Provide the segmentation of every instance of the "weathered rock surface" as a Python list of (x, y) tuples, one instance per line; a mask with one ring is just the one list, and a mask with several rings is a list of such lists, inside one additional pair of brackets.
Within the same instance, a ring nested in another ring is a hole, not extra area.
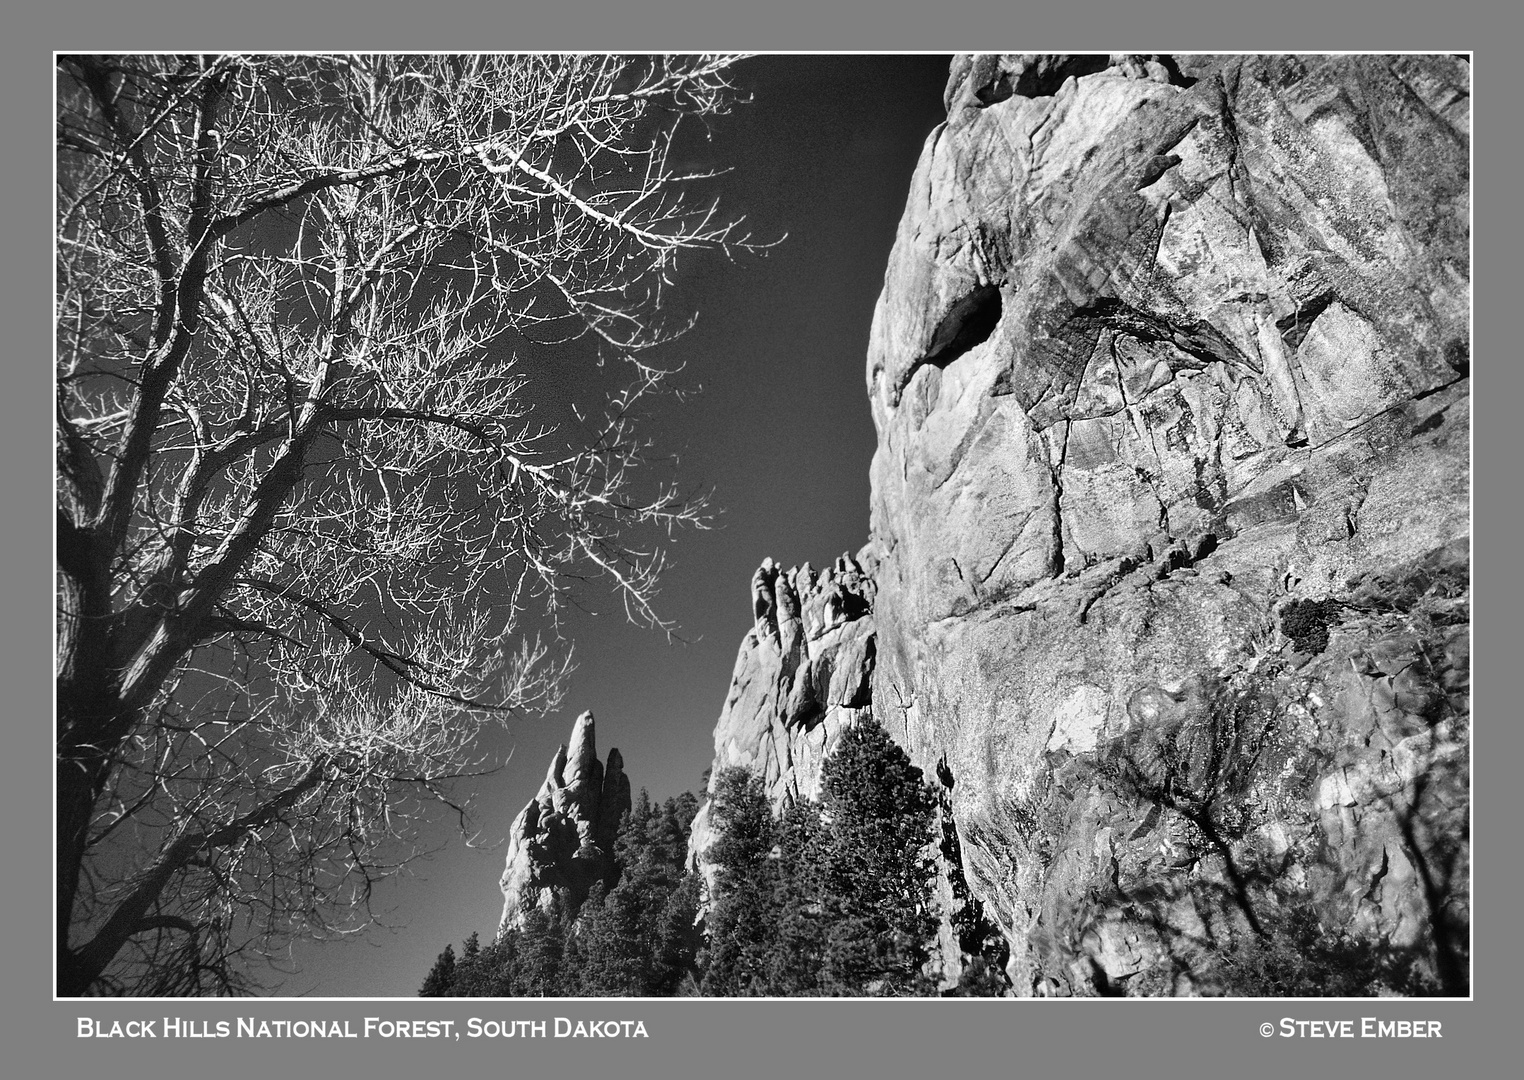
[[(867, 379), (880, 442), (872, 470), (874, 610), (872, 708), (925, 771), (945, 775), (970, 887), (1007, 934), (1016, 993), (1215, 993), (1230, 983), (1220, 961), (1239, 943), (1312, 910), (1325, 937), (1411, 961), (1406, 969), (1454, 993), (1465, 978), (1467, 928), (1469, 497), (1469, 65), (1453, 57), (970, 57), (954, 64), (947, 123), (927, 139), (872, 327)], [(717, 762), (759, 763), (775, 788), (805, 789), (826, 737), (811, 734), (808, 691), (793, 691), (809, 634), (768, 636), (761, 621), (744, 646), (717, 739)], [(1296, 600), (1327, 600), (1322, 652), (1288, 622)], [(862, 709), (869, 696), (857, 686), (839, 706)]]
[[(819, 573), (808, 565), (782, 571), (769, 557), (753, 575), (751, 592), (755, 624), (741, 644), (727, 698), (714, 732), (715, 746), (709, 795), (721, 769), (744, 766), (763, 777), (776, 813), (797, 800), (820, 800), (822, 767), (845, 727), (872, 714), (872, 685), (876, 648), (873, 613), (875, 564), (867, 547), (855, 557), (845, 554)], [(986, 939), (994, 931), (969, 893), (961, 869), (957, 836), (949, 818), (944, 787), (937, 892), (941, 923), (937, 960), (945, 985), (955, 985), (967, 956), (992, 951)], [(695, 817), (690, 838), (690, 864), (710, 878), (712, 869), (705, 856), (714, 839), (707, 800)]]
[[(752, 578), (753, 628), (742, 641), (726, 701), (715, 729), (715, 754), (710, 789), (722, 768), (746, 766), (763, 777), (775, 808), (781, 809), (791, 800), (819, 798), (820, 767), (844, 726), (868, 711), (876, 648), (873, 618), (873, 565), (862, 552), (856, 558), (845, 554), (817, 573), (809, 564), (784, 571), (768, 557)], [(693, 823), (690, 844), (694, 865), (708, 869), (703, 856), (713, 839), (707, 801)]]
[[(991, 955), (979, 929), (990, 915), (1007, 938), (1015, 994), (1275, 994), (1288, 962), (1318, 991), (1467, 992), (1469, 914), (1469, 65), (1454, 57), (976, 56), (956, 59), (945, 97), (950, 116), (923, 151), (873, 324), (867, 380), (880, 443), (872, 469), (873, 539), (827, 576), (764, 564), (753, 581), (755, 613), (716, 732), (715, 768), (746, 764), (764, 775), (776, 805), (818, 793), (820, 766), (842, 724), (871, 710), (943, 789), (943, 955), (950, 983), (959, 953)], [(711, 839), (706, 808), (695, 823), (692, 850), (699, 865)]]
[(519, 924), (525, 903), (548, 907), (555, 887), (566, 890), (573, 905), (581, 904), (596, 881), (611, 882), (615, 873), (614, 850), (621, 819), (632, 807), (631, 790), (618, 749), (610, 749), (606, 767), (597, 758), (593, 713), (584, 711), (575, 722), (569, 743), (560, 747), (536, 796), (527, 804), (511, 826), (506, 865), (499, 884), (505, 900), (498, 934)]

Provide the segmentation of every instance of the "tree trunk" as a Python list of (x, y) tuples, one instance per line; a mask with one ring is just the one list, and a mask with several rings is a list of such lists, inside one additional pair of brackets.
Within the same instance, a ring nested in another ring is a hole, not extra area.
[(126, 729), (121, 720), (109, 654), (111, 619), (109, 561), (101, 557), (90, 533), (61, 513), (57, 540), (58, 590), (56, 673), (56, 947), (59, 995), (72, 996), (84, 993), (90, 982), (81, 983), (69, 940), (92, 817), (112, 756)]

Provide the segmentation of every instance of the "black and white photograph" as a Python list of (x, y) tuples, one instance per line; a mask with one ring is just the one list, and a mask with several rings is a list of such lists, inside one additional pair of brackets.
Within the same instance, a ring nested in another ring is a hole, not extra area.
[(1223, 11), (1180, 0), (1140, 5), (692, 5), (686, 0), (510, 5), (184, 5), (183, 0), (67, 1), (10, 19), (5, 51), (7, 324), (17, 380), (0, 402), (7, 477), (7, 702), (32, 718), (5, 755), (5, 1066), (19, 1076), (650, 1077), (1218, 1076), (1508, 1075), (1518, 866), (1515, 709), (1503, 692), (1517, 606), (1509, 338), (1515, 224), (1500, 186), (1510, 160), (1505, 17), (1472, 4), (1382, 10), (1361, 0)]
[(991, 997), (1467, 998), (1470, 994), (1471, 56), (1446, 54), (56, 54), (56, 563), (55, 992), (58, 997)]

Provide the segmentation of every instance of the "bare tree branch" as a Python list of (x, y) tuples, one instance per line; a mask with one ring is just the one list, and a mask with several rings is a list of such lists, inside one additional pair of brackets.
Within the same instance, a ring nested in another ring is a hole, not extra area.
[[(560, 620), (580, 581), (608, 580), (635, 621), (668, 628), (654, 607), (664, 542), (675, 527), (704, 525), (705, 505), (652, 473), (632, 419), (670, 374), (649, 352), (692, 325), (666, 298), (674, 259), (702, 249), (729, 255), (758, 246), (700, 190), (710, 173), (673, 167), (680, 130), (730, 109), (729, 57), (63, 56), (59, 58), (57, 197), (59, 573), (57, 943), (60, 993), (230, 993), (257, 986), (245, 962), (274, 953), (294, 935), (345, 933), (366, 925), (373, 886), (412, 857), (415, 825), (434, 808), (464, 808), (450, 781), (491, 769), (478, 737), (484, 726), (558, 706), (571, 659)], [(541, 342), (581, 344), (590, 360), (590, 422), (564, 423), (544, 402), (520, 354)]]

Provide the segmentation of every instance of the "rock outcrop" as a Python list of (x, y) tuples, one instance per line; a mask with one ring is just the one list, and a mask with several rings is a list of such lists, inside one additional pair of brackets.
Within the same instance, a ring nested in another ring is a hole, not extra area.
[[(721, 769), (744, 766), (763, 777), (775, 813), (800, 800), (820, 800), (823, 765), (845, 727), (873, 715), (872, 689), (876, 647), (873, 613), (875, 560), (867, 547), (854, 557), (845, 554), (818, 574), (809, 564), (783, 571), (768, 557), (753, 575), (751, 591), (755, 624), (740, 648), (727, 698), (714, 731), (715, 748), (709, 794)], [(970, 894), (962, 869), (958, 836), (951, 820), (945, 770), (924, 771), (929, 779), (943, 777), (938, 825), (942, 835), (936, 854), (939, 871), (935, 890), (941, 922), (936, 957), (944, 987), (955, 985), (968, 958), (1003, 953), (977, 899)], [(712, 866), (705, 856), (714, 838), (707, 800), (696, 816), (689, 839), (690, 864), (712, 881)]]
[(499, 883), (505, 901), (498, 934), (518, 925), (526, 903), (549, 908), (554, 888), (564, 889), (573, 906), (580, 904), (597, 881), (613, 884), (615, 842), (622, 817), (632, 808), (631, 790), (618, 749), (610, 749), (606, 767), (597, 758), (593, 713), (585, 712), (576, 719), (568, 745), (561, 745), (536, 796), (526, 805), (511, 826), (505, 869)]
[[(876, 648), (873, 618), (873, 564), (864, 551), (855, 558), (845, 554), (817, 573), (808, 563), (784, 571), (769, 558), (754, 572), (751, 589), (755, 623), (741, 644), (727, 698), (714, 731), (715, 749), (710, 788), (720, 770), (741, 765), (763, 776), (774, 806), (780, 809), (792, 800), (819, 798), (820, 767), (845, 725), (868, 712)], [(691, 862), (709, 873), (704, 855), (713, 839), (707, 801), (694, 820), (690, 842)]]
[[(959, 956), (990, 958), (989, 919), (1004, 936), (1012, 994), (1467, 994), (1469, 986), (1469, 64), (1450, 56), (1255, 57), (1116, 55), (958, 57), (945, 94), (949, 120), (930, 135), (916, 172), (874, 320), (866, 375), (879, 444), (872, 468), (872, 534), (868, 547), (821, 573), (764, 563), (753, 579), (754, 614), (715, 733), (714, 769), (744, 765), (763, 775), (775, 806), (819, 795), (820, 768), (843, 725), (873, 714), (941, 787), (944, 986), (956, 981)], [(514, 835), (544, 836), (551, 780)], [(713, 838), (706, 805), (695, 820), (690, 851), (699, 868)]]
[[(1236, 987), (1228, 961), (1295, 925), (1312, 963), (1322, 942), (1387, 965), (1381, 979), (1466, 993), (1469, 705), (1469, 65), (1453, 56), (1127, 57), (974, 57), (954, 64), (947, 122), (927, 140), (890, 261), (869, 344), (868, 385), (880, 444), (872, 466), (873, 663), (871, 707), (922, 768), (945, 776), (971, 890), (1007, 934), (1015, 993), (1213, 993)], [(793, 719), (784, 645), (765, 645), (761, 622), (741, 654), (757, 653), (758, 690), (737, 679), (717, 736), (717, 761), (765, 761), (770, 782), (805, 789)]]

